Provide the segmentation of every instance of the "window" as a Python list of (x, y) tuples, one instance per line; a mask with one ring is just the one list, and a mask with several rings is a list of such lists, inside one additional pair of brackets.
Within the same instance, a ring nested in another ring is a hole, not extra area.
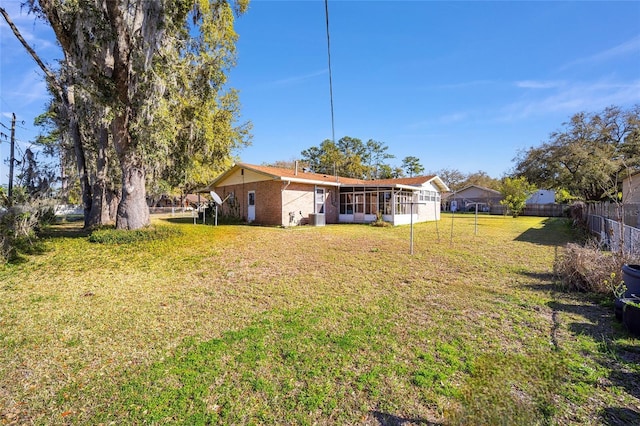
[(361, 193), (357, 194), (354, 194), (355, 208), (355, 213), (362, 214), (364, 214), (365, 200), (364, 194)]
[(353, 214), (353, 194), (351, 193), (341, 193), (340, 196), (340, 214)]
[(385, 215), (389, 215), (392, 214), (392, 206), (391, 204), (392, 196), (390, 191), (384, 191), (379, 193), (378, 204), (378, 208), (381, 213)]
[(319, 214), (323, 214), (325, 211), (324, 212), (325, 196), (325, 189), (323, 188), (316, 188), (315, 193), (315, 213)]
[(413, 201), (413, 193), (410, 191), (402, 190), (396, 194), (396, 205), (395, 214), (410, 214), (411, 208), (411, 204)]
[(378, 210), (378, 193), (366, 193), (365, 209), (365, 213), (368, 214), (373, 214), (373, 215), (377, 214)]
[(439, 196), (438, 192), (434, 191), (423, 190), (421, 191), (420, 192), (420, 200), (421, 202), (434, 201), (439, 201)]

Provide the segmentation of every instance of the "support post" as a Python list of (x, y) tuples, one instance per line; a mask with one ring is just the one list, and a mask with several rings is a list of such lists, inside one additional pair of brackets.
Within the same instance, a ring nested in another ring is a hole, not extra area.
[(16, 117), (15, 113), (12, 113), (11, 131), (10, 142), (10, 151), (9, 172), (8, 193), (9, 203), (13, 205), (13, 178), (14, 174), (15, 152), (15, 131)]
[(476, 203), (475, 206), (475, 234), (477, 237), (478, 233), (478, 203)]
[(414, 241), (413, 212), (414, 200), (413, 202), (413, 198), (410, 205), (410, 254), (413, 255), (414, 253)]

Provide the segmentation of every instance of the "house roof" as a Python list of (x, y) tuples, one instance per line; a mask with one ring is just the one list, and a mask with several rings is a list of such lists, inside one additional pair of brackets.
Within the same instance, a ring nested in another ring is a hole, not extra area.
[(358, 179), (322, 174), (306, 171), (301, 166), (298, 170), (276, 167), (251, 165), (244, 163), (240, 163), (236, 166), (249, 169), (284, 180), (321, 182), (329, 184), (334, 184), (338, 183), (347, 184), (359, 184), (367, 181)]
[(248, 169), (276, 180), (313, 184), (317, 184), (333, 186), (388, 186), (411, 189), (416, 186), (420, 186), (426, 183), (431, 182), (443, 192), (449, 189), (438, 176), (422, 176), (406, 178), (402, 178), (378, 180), (367, 180), (322, 174), (306, 171), (301, 168), (297, 170), (277, 167), (252, 165), (245, 163), (238, 163), (218, 177), (201, 192), (206, 192), (216, 187), (218, 183), (222, 182), (229, 176), (239, 169)]
[(482, 191), (492, 193), (496, 195), (497, 196), (501, 196), (503, 195), (499, 191), (489, 188), (484, 187), (477, 185), (469, 185), (458, 191), (455, 191), (455, 194), (459, 194), (469, 189), (474, 188), (478, 189)]

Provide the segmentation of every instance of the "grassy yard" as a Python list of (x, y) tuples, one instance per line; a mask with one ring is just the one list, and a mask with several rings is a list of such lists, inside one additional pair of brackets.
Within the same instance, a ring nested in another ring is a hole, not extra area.
[(188, 220), (156, 220), (156, 224), (173, 229), (160, 239), (117, 244), (91, 242), (74, 223), (53, 227), (42, 251), (17, 264), (0, 266), (0, 424), (405, 424), (624, 424), (640, 422), (640, 345), (614, 320), (612, 308), (585, 295), (568, 295), (555, 290), (551, 264), (574, 235), (563, 219), (480, 217), (476, 236), (473, 215), (416, 225), (414, 255), (409, 257), (409, 227), (381, 228), (352, 225), (283, 229), (241, 226), (195, 226)]

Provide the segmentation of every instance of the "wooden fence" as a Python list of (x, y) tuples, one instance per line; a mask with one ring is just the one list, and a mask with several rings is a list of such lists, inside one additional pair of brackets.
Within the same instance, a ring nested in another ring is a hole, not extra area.
[[(526, 204), (524, 211), (520, 214), (523, 216), (554, 217), (561, 217), (567, 215), (568, 206), (564, 204)], [(501, 205), (491, 205), (490, 214), (501, 215), (509, 214), (506, 206)]]

